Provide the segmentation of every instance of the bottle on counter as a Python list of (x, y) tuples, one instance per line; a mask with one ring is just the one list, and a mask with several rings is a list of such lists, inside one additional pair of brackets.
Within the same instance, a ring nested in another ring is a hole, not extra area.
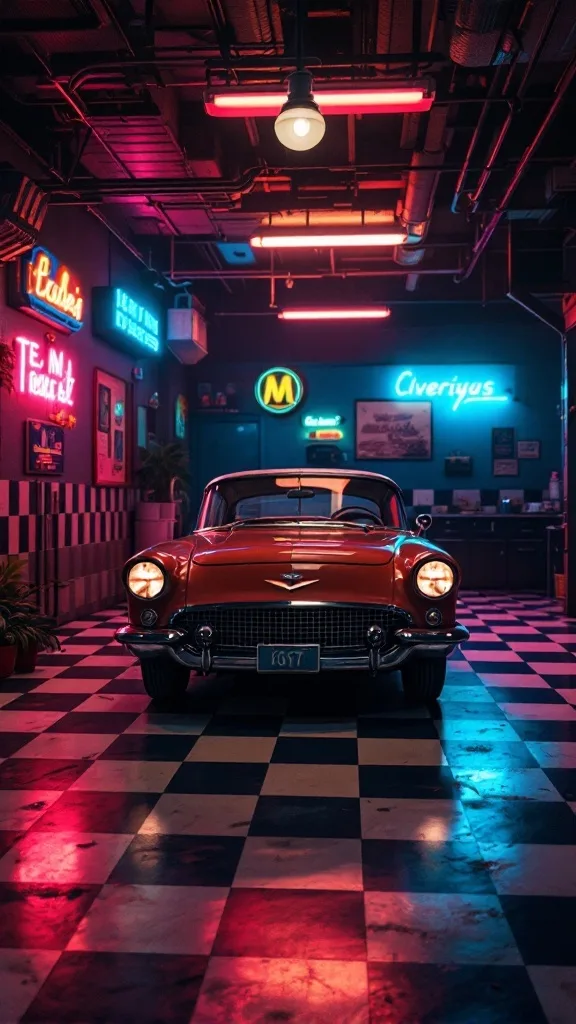
[(560, 511), (561, 505), (561, 484), (558, 472), (556, 471), (552, 471), (549, 481), (549, 498), (555, 511)]

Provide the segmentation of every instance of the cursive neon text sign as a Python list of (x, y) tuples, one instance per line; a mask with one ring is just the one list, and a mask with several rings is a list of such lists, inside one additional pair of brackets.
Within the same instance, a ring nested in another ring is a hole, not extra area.
[(442, 380), (420, 380), (412, 370), (406, 369), (399, 374), (395, 382), (394, 388), (396, 395), (402, 398), (446, 398), (452, 401), (452, 408), (454, 412), (462, 405), (481, 402), (495, 402), (502, 403), (508, 401), (509, 396), (505, 394), (497, 394), (495, 381), (490, 379), (482, 380), (468, 380), (459, 378), (458, 375)]
[(32, 252), (30, 260), (26, 263), (25, 296), (33, 314), (42, 320), (68, 331), (77, 331), (83, 326), (84, 299), (80, 283), (74, 279), (69, 269), (58, 261), (49, 251), (41, 247), (36, 247)]
[(326, 416), (312, 415), (308, 414), (304, 418), (303, 422), (305, 427), (314, 429), (321, 428), (336, 428), (340, 426), (343, 421), (342, 416), (338, 415), (330, 416)]
[(66, 357), (64, 351), (48, 346), (47, 358), (42, 355), (40, 345), (22, 336), (17, 336), (15, 341), (19, 349), (19, 360), (18, 379), (20, 391), (61, 405), (74, 406), (73, 396), (75, 381), (71, 359)]

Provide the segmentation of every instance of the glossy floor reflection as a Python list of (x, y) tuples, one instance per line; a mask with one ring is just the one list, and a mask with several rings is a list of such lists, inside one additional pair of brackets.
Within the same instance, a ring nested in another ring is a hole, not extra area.
[(0, 1024), (272, 1024), (574, 1024), (576, 999), (576, 620), (565, 620), (554, 603), (540, 598), (466, 596), (460, 616), (472, 631), (470, 644), (451, 659), (448, 683), (437, 708), (406, 707), (395, 678), (375, 684), (366, 678), (322, 679), (299, 686), (265, 681), (200, 681), (180, 713), (158, 712), (144, 695), (137, 666), (111, 639), (123, 611), (106, 611), (65, 627), (63, 654), (42, 656), (37, 672), (0, 683)]

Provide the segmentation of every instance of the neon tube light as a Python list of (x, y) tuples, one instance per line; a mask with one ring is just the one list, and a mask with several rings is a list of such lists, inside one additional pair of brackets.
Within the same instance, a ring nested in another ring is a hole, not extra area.
[(496, 393), (496, 383), (492, 380), (460, 380), (456, 375), (449, 379), (441, 380), (420, 381), (412, 370), (406, 369), (400, 373), (396, 380), (394, 389), (397, 396), (403, 398), (428, 397), (446, 397), (453, 400), (452, 408), (455, 412), (462, 404), (494, 402), (502, 403), (508, 401), (509, 395)]
[[(343, 87), (336, 89), (314, 89), (314, 98), (324, 115), (384, 113), (423, 112), (430, 110), (434, 99), (433, 89), (425, 85), (416, 87), (353, 89)], [(214, 117), (234, 117), (277, 116), (286, 101), (286, 92), (240, 91), (240, 89), (230, 89), (219, 93), (207, 93), (204, 100), (206, 113)]]
[(294, 235), (268, 233), (254, 236), (249, 240), (253, 248), (269, 249), (284, 248), (325, 248), (348, 247), (362, 248), (367, 247), (389, 247), (403, 244), (407, 237), (406, 232), (391, 232), (346, 234), (346, 233), (319, 234), (309, 233)]
[(74, 405), (73, 392), (75, 381), (71, 359), (65, 357), (64, 352), (51, 346), (48, 350), (48, 360), (41, 357), (39, 344), (19, 335), (14, 341), (19, 345), (19, 391), (70, 407)]
[(316, 309), (312, 310), (300, 309), (294, 309), (284, 310), (278, 313), (278, 318), (287, 321), (363, 320), (373, 320), (384, 319), (390, 316), (390, 309), (386, 307), (379, 308), (349, 309)]

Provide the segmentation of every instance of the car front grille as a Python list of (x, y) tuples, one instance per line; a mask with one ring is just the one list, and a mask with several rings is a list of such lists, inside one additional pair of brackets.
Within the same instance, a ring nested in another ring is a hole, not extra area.
[(328, 605), (317, 607), (258, 605), (217, 605), (185, 608), (172, 618), (172, 626), (186, 632), (189, 644), (197, 649), (196, 632), (199, 627), (208, 625), (214, 630), (214, 646), (238, 649), (255, 649), (258, 644), (319, 644), (321, 648), (366, 648), (366, 633), (371, 626), (380, 626), (390, 638), (393, 631), (409, 624), (410, 616), (399, 608), (383, 605)]

